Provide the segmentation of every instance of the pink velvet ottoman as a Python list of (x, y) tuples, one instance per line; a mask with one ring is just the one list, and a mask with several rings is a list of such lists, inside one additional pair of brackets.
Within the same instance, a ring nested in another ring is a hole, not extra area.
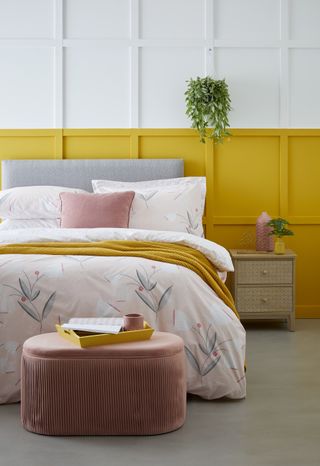
[(184, 423), (186, 412), (186, 385), (185, 360), (183, 340), (179, 337), (169, 333), (155, 332), (150, 340), (85, 348), (78, 347), (54, 333), (43, 334), (30, 338), (24, 343), (22, 357), (22, 370), (21, 417), (23, 426), (29, 431), (50, 435), (138, 435), (159, 434), (175, 430)]

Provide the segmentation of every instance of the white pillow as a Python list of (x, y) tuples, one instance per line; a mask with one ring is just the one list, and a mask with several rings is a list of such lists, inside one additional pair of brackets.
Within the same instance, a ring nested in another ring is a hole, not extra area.
[(29, 186), (25, 187), (17, 187), (8, 189), (0, 192), (0, 217), (4, 219), (56, 219), (60, 217), (60, 198), (59, 196), (61, 192), (67, 192), (82, 193), (87, 191), (79, 189), (54, 186)]
[(60, 219), (5, 219), (0, 225), (0, 231), (20, 229), (24, 229), (29, 228), (29, 229), (40, 228), (60, 228)]
[(93, 189), (95, 193), (107, 193), (132, 190), (136, 193), (133, 201), (130, 215), (129, 228), (156, 230), (179, 231), (187, 232), (199, 236), (203, 236), (203, 231), (202, 220), (205, 202), (206, 185), (206, 181), (205, 177), (187, 177), (181, 178), (162, 180), (157, 180), (138, 182), (120, 182), (108, 180), (92, 180)]

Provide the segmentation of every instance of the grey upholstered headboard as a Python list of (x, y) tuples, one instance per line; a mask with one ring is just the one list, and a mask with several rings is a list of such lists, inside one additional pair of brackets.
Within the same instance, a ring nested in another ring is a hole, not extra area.
[(2, 189), (6, 189), (19, 186), (35, 186), (39, 185), (60, 186), (85, 189), (92, 192), (91, 179), (105, 179), (123, 181), (140, 181), (181, 177), (184, 175), (184, 166), (183, 159), (74, 159), (72, 160), (2, 160)]

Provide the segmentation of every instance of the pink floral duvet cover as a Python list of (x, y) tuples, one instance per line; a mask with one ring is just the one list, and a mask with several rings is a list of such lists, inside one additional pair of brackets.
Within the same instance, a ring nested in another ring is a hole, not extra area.
[[(131, 312), (142, 313), (147, 321), (158, 330), (175, 333), (184, 339), (187, 363), (188, 392), (209, 399), (227, 397), (236, 399), (246, 397), (246, 382), (244, 370), (245, 350), (245, 332), (241, 323), (231, 310), (222, 302), (208, 285), (194, 272), (181, 266), (139, 258), (118, 257), (21, 255), (0, 255), (0, 403), (19, 401), (20, 395), (20, 360), (23, 341), (36, 334), (55, 331), (55, 323), (67, 321), (71, 316), (118, 316)], [(201, 251), (222, 273), (232, 270), (232, 263), (228, 252), (222, 247), (205, 239), (182, 233), (124, 229), (36, 229), (0, 232), (0, 244), (47, 241), (69, 241), (130, 240), (176, 242), (188, 245)]]

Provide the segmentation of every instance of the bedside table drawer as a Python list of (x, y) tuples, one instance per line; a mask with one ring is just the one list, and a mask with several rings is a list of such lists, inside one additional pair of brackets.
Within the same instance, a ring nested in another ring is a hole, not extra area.
[(291, 311), (293, 303), (293, 292), (292, 287), (239, 287), (237, 291), (237, 299), (236, 305), (240, 314), (247, 312), (279, 312), (283, 311), (286, 312)]
[(237, 279), (239, 284), (292, 284), (293, 276), (293, 265), (291, 260), (244, 260), (242, 261), (238, 261), (238, 270)]

